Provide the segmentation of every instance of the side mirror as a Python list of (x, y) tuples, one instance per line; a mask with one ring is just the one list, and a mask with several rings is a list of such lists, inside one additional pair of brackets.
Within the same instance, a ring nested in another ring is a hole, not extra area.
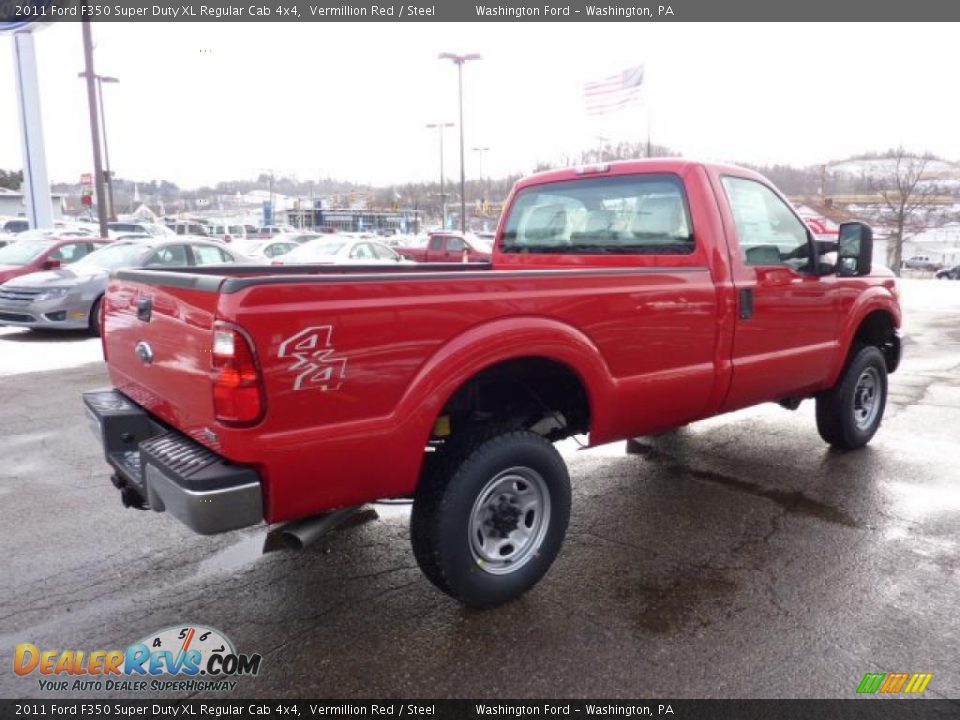
[(861, 276), (870, 274), (872, 263), (873, 235), (871, 227), (863, 223), (857, 222), (850, 222), (839, 225), (836, 272), (838, 276)]
[(61, 267), (61, 261), (57, 259), (47, 259), (43, 264), (43, 269), (50, 270), (57, 269)]

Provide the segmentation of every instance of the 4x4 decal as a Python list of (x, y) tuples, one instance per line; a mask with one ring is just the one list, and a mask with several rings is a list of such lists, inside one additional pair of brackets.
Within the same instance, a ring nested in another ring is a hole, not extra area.
[(342, 384), (346, 376), (347, 358), (335, 357), (335, 349), (332, 344), (333, 327), (328, 325), (308, 327), (282, 342), (279, 347), (278, 358), (293, 358), (297, 361), (288, 368), (297, 373), (293, 386), (293, 390), (310, 389), (318, 389), (322, 391), (337, 390)]

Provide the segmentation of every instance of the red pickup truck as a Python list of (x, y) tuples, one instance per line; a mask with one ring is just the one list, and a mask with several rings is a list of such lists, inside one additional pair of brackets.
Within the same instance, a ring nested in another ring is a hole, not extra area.
[(424, 247), (404, 247), (396, 248), (396, 252), (408, 259), (423, 263), (478, 262), (491, 262), (491, 249), (485, 241), (473, 235), (449, 231), (430, 233), (427, 243)]
[(391, 267), (193, 267), (180, 270), (119, 270), (111, 280), (103, 307), (104, 350), (114, 388), (85, 394), (86, 405), (125, 503), (171, 513), (201, 534), (305, 518), (383, 498), (412, 498), (411, 539), (417, 562), (436, 587), (472, 606), (493, 606), (518, 596), (542, 578), (561, 548), (572, 498), (567, 470), (553, 443), (571, 435), (586, 435), (590, 446), (656, 433), (753, 404), (774, 401), (793, 409), (803, 398), (815, 398), (818, 433), (833, 446), (850, 450), (867, 444), (881, 423), (888, 377), (900, 361), (898, 288), (891, 272), (871, 265), (872, 233), (861, 223), (843, 224), (836, 242), (817, 241), (785, 199), (763, 178), (750, 170), (681, 160), (648, 160), (552, 171), (518, 181), (498, 227), (492, 263)]

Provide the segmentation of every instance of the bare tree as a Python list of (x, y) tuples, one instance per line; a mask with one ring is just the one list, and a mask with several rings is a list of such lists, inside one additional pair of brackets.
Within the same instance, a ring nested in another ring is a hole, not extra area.
[(917, 211), (921, 208), (928, 206), (938, 190), (934, 184), (927, 181), (926, 171), (930, 156), (909, 155), (901, 145), (889, 156), (896, 161), (888, 176), (878, 179), (878, 191), (886, 208), (892, 216), (893, 232), (889, 237), (887, 245), (887, 265), (899, 276), (901, 271), (903, 243), (905, 239), (905, 231), (913, 228), (918, 225)]

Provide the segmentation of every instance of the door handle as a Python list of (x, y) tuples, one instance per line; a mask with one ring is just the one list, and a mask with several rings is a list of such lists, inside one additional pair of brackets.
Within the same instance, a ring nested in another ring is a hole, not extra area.
[(754, 293), (752, 288), (744, 288), (739, 290), (739, 319), (744, 320), (748, 320), (752, 318), (754, 314)]
[(137, 305), (137, 318), (143, 322), (150, 322), (152, 315), (152, 296), (143, 296), (139, 298)]

